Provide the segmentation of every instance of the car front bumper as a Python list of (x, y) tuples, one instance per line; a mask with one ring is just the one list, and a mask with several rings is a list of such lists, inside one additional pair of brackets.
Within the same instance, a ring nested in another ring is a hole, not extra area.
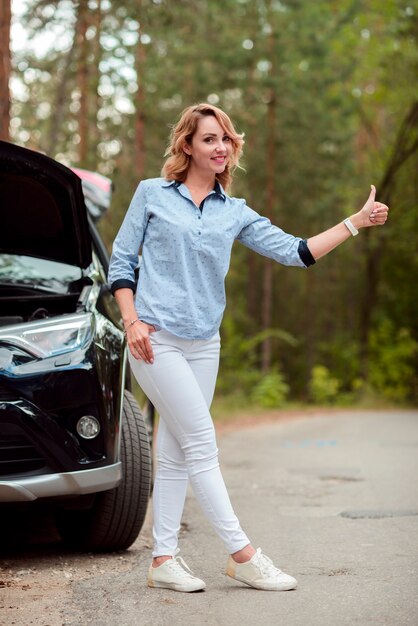
[(107, 466), (70, 472), (48, 474), (19, 478), (14, 480), (0, 481), (0, 502), (15, 502), (32, 501), (40, 498), (81, 495), (103, 491), (117, 487), (122, 477), (121, 462)]

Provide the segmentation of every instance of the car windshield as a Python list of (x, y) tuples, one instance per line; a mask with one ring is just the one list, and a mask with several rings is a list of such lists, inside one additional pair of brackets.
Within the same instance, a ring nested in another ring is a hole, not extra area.
[(77, 267), (49, 260), (26, 256), (7, 254), (0, 254), (0, 285), (28, 286), (53, 293), (66, 293), (68, 289), (68, 284), (78, 280), (83, 276), (82, 270)]

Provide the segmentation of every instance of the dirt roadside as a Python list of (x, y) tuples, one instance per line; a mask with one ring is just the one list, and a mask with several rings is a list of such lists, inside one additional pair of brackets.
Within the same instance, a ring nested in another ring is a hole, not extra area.
[[(43, 626), (60, 626), (71, 623), (80, 623), (77, 618), (77, 607), (72, 601), (72, 587), (75, 583), (109, 573), (115, 576), (131, 570), (144, 552), (149, 553), (151, 534), (151, 515), (147, 518), (140, 536), (129, 551), (105, 555), (75, 553), (66, 550), (60, 542), (50, 517), (42, 514), (35, 514), (26, 520), (31, 529), (19, 527), (13, 531), (13, 543), (3, 554), (0, 569), (0, 626), (26, 626), (30, 625)], [(68, 608), (68, 619), (62, 620)]]

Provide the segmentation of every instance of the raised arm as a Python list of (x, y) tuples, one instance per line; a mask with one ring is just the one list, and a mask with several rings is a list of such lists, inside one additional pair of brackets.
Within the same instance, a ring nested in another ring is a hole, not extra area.
[[(388, 207), (381, 203), (375, 201), (376, 189), (372, 184), (370, 195), (362, 209), (349, 218), (348, 227), (344, 221), (321, 233), (308, 239), (307, 244), (310, 252), (315, 260), (324, 256), (346, 240), (362, 228), (376, 226), (385, 224), (388, 216)], [(354, 227), (352, 233), (349, 228), (350, 224)]]

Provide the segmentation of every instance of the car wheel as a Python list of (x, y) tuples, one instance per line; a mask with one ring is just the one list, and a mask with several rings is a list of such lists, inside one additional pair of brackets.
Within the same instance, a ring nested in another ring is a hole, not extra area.
[(136, 539), (144, 522), (149, 498), (151, 479), (151, 457), (147, 431), (141, 412), (131, 392), (125, 391), (123, 409), (121, 445), (122, 481), (117, 488), (95, 494), (93, 504), (88, 510), (74, 510), (62, 509), (56, 513), (56, 523), (60, 534), (65, 542), (76, 548), (91, 551), (111, 551), (127, 549)]
[(154, 434), (155, 430), (156, 414), (155, 408), (153, 404), (147, 399), (145, 405), (143, 406), (142, 413), (144, 417), (144, 421), (146, 426), (151, 450), (153, 449)]

